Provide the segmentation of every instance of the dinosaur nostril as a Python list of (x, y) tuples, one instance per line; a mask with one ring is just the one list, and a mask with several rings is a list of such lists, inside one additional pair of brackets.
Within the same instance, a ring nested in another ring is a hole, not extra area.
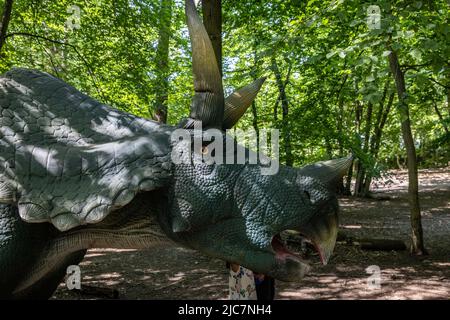
[(308, 191), (304, 191), (304, 195), (309, 199), (307, 200), (311, 200), (310, 193)]

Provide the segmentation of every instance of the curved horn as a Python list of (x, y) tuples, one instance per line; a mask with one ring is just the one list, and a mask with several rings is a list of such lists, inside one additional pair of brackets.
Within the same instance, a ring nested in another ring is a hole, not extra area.
[(298, 173), (301, 175), (313, 177), (318, 179), (334, 190), (334, 186), (336, 186), (337, 182), (346, 174), (349, 168), (353, 162), (353, 155), (350, 155), (349, 157), (336, 159), (325, 161), (321, 161), (298, 169)]
[(212, 44), (205, 28), (198, 14), (193, 0), (185, 0), (185, 8), (187, 19), (187, 23), (192, 46), (192, 62), (194, 78), (194, 87), (195, 93), (191, 105), (190, 118), (196, 120), (202, 121), (204, 127), (210, 127), (221, 128), (222, 124), (224, 109), (224, 95), (223, 91), (222, 80)]
[(266, 77), (263, 77), (256, 80), (252, 83), (234, 92), (229, 96), (225, 100), (225, 105), (223, 121), (222, 125), (223, 129), (229, 129), (233, 127), (243, 115), (248, 108), (256, 97), (262, 85), (266, 79)]

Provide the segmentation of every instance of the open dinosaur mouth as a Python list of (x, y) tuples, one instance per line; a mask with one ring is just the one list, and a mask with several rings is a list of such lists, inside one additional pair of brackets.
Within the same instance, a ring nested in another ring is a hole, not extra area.
[[(271, 243), (272, 248), (276, 255), (277, 259), (284, 260), (289, 257), (293, 259), (297, 259), (305, 263), (310, 264), (314, 262), (316, 257), (320, 258), (320, 262), (325, 265), (327, 265), (317, 245), (310, 240), (295, 231), (288, 230), (274, 236)], [(294, 234), (295, 239), (294, 240), (292, 234)]]
[(288, 256), (292, 256), (300, 258), (302, 258), (300, 254), (298, 254), (294, 253), (287, 248), (287, 244), (286, 241), (282, 240), (281, 235), (282, 234), (276, 234), (272, 239), (271, 245), (273, 250), (275, 251), (277, 258), (283, 259), (283, 260)]
[(304, 263), (311, 263), (314, 258), (314, 253), (318, 254), (320, 261), (323, 265), (327, 264), (333, 252), (337, 236), (338, 228), (338, 220), (336, 212), (330, 212), (328, 215), (320, 217), (314, 218), (299, 230), (285, 230), (273, 237), (271, 243), (272, 248), (275, 253), (278, 260), (285, 261), (289, 258)]

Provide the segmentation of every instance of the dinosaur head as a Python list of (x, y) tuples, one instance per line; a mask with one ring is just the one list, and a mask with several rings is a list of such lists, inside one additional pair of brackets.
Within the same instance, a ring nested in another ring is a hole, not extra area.
[(173, 148), (183, 149), (183, 155), (189, 155), (190, 161), (174, 164), (174, 178), (169, 191), (169, 214), (165, 213), (161, 218), (166, 232), (176, 241), (211, 256), (242, 265), (252, 270), (269, 275), (284, 281), (292, 281), (301, 279), (311, 267), (300, 256), (288, 250), (279, 236), (284, 230), (295, 230), (311, 241), (316, 248), (323, 264), (326, 264), (332, 253), (336, 239), (338, 224), (338, 204), (335, 193), (336, 180), (340, 179), (351, 161), (350, 158), (321, 162), (298, 169), (281, 165), (276, 174), (262, 174), (262, 164), (250, 164), (249, 157), (250, 151), (235, 144), (237, 150), (241, 148), (247, 151), (246, 162), (241, 164), (211, 163), (205, 153), (213, 152), (214, 148), (201, 146), (198, 151), (194, 148), (189, 149), (181, 143)]
[[(166, 232), (176, 241), (212, 256), (243, 265), (255, 271), (271, 275), (281, 280), (291, 281), (301, 279), (310, 267), (300, 256), (288, 251), (278, 235), (285, 230), (296, 230), (310, 240), (316, 247), (322, 261), (325, 265), (333, 250), (337, 235), (338, 221), (338, 205), (335, 193), (335, 185), (348, 168), (351, 158), (318, 163), (299, 169), (276, 164), (277, 171), (270, 174), (262, 172), (268, 166), (267, 161), (251, 162), (254, 153), (236, 143), (234, 139), (224, 134), (224, 130), (232, 127), (252, 102), (264, 81), (259, 79), (224, 99), (221, 77), (209, 38), (191, 0), (186, 0), (186, 12), (192, 46), (195, 95), (192, 102), (190, 117), (180, 123), (181, 132), (172, 139), (172, 159), (177, 159), (173, 165), (173, 180), (169, 189), (168, 212), (159, 218)], [(237, 161), (238, 154), (244, 154), (244, 161)], [(200, 123), (207, 131), (197, 128)]]

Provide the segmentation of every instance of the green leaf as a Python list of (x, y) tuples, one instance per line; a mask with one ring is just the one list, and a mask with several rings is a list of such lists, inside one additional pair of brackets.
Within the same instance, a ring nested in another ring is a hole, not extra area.
[(434, 50), (438, 49), (439, 47), (439, 45), (437, 41), (432, 39), (428, 39), (423, 42), (423, 46), (425, 49)]
[(414, 58), (418, 60), (420, 60), (422, 55), (421, 51), (418, 49), (414, 49), (410, 51), (409, 54)]
[(356, 19), (354, 20), (352, 20), (349, 25), (350, 27), (354, 27), (362, 22), (360, 21), (362, 20)]
[(392, 44), (392, 49), (396, 51), (397, 51), (402, 48), (402, 44), (398, 42), (396, 42)]
[(326, 54), (326, 58), (329, 59), (335, 55), (336, 53), (336, 51), (331, 51), (333, 52), (328, 52), (330, 53)]
[(368, 75), (370, 76), (366, 77), (365, 82), (371, 82), (375, 81), (375, 77), (372, 75)]

